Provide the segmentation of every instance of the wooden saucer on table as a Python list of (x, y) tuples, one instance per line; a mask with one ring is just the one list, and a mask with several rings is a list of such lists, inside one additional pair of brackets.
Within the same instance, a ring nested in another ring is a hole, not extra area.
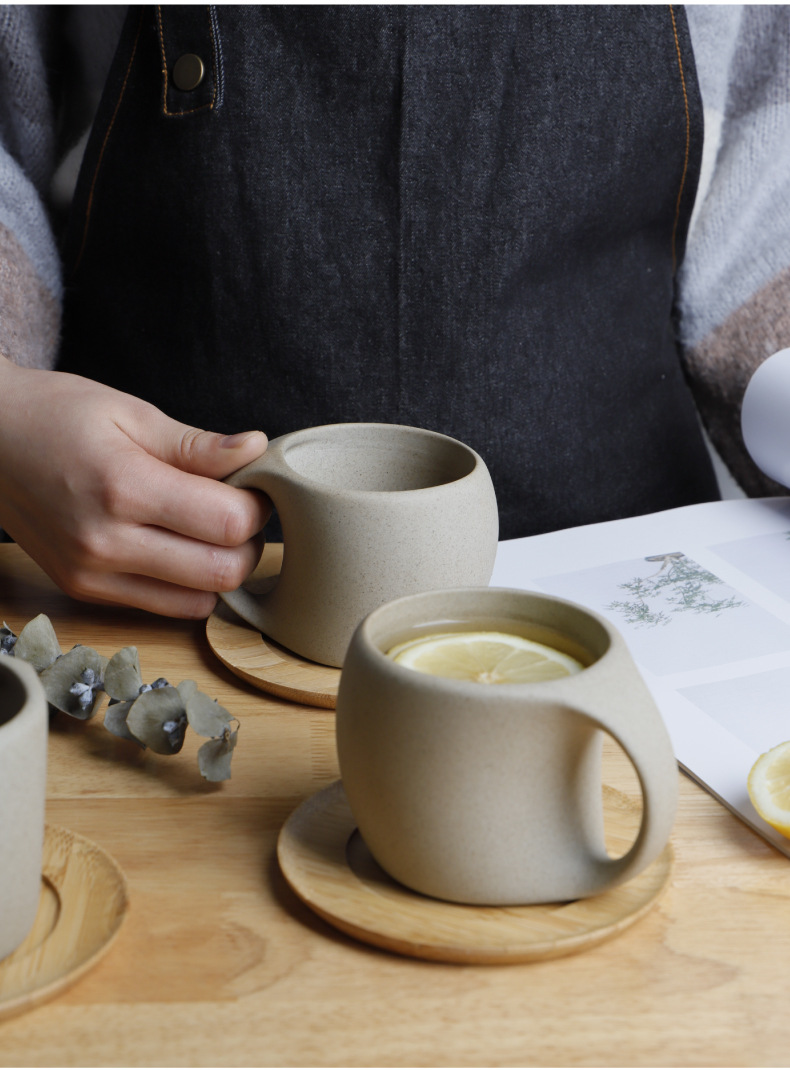
[(324, 666), (301, 658), (275, 643), (236, 615), (228, 606), (220, 602), (208, 620), (206, 627), (207, 638), (212, 651), (231, 672), (267, 693), (304, 704), (331, 709), (335, 708), (341, 669)]
[[(231, 672), (267, 693), (307, 705), (330, 709), (335, 709), (341, 669), (321, 665), (302, 658), (276, 643), (245, 622), (223, 602), (219, 602), (207, 622), (206, 633), (209, 645), (216, 656)], [(254, 594), (271, 587), (281, 568), (283, 551), (282, 544), (267, 544), (258, 566), (244, 587)]]
[[(634, 879), (594, 897), (563, 903), (517, 907), (483, 907), (459, 905), (423, 896), (394, 881), (377, 865), (358, 832), (340, 780), (305, 801), (288, 818), (279, 835), (277, 850), (280, 867), (291, 888), (310, 909), (336, 928), (363, 942), (408, 956), (442, 962), (476, 964), (521, 963), (551, 959), (590, 949), (620, 934), (650, 911), (668, 885), (674, 856), (669, 844), (655, 861)], [(635, 839), (641, 821), (641, 804), (605, 785), (603, 795), (608, 850), (622, 854)]]
[(96, 844), (62, 827), (46, 825), (44, 838), (41, 891), (38, 910), (32, 929), (21, 945), (0, 962), (0, 1020), (22, 1013), (52, 998), (72, 985), (99, 961), (114, 941), (128, 910), (128, 897), (125, 878), (114, 860)]

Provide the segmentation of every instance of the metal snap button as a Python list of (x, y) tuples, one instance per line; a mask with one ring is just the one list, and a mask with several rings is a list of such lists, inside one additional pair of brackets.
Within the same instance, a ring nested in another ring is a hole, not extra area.
[(203, 62), (197, 54), (188, 53), (181, 56), (176, 62), (172, 71), (172, 77), (176, 88), (182, 91), (191, 91), (198, 87), (203, 79), (205, 71)]

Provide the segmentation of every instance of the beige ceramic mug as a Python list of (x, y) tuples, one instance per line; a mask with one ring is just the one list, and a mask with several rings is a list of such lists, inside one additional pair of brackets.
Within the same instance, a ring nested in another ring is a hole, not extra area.
[[(658, 856), (668, 840), (676, 811), (678, 772), (667, 731), (619, 633), (601, 617), (565, 600), (522, 591), (489, 588), (435, 592), (395, 600), (370, 614), (354, 634), (342, 672), (337, 705), (337, 746), (344, 789), (361, 835), (381, 868), (404, 885), (432, 897), (476, 905), (524, 905), (589, 897), (636, 875)], [(575, 675), (529, 684), (487, 684), (427, 675), (393, 662), (385, 652), (408, 638), (455, 630), (510, 631), (574, 654), (586, 667)], [(605, 849), (601, 775), (602, 732), (611, 734), (627, 752), (639, 775), (644, 801), (641, 829), (633, 846), (621, 859), (612, 860)]]
[(46, 787), (46, 762), (48, 729), (47, 702), (43, 688), (33, 667), (11, 656), (0, 656), (0, 961), (24, 941), (34, 922), (40, 899)]
[(284, 553), (281, 573), (273, 589), (260, 596), (241, 588), (221, 596), (242, 618), (291, 651), (321, 664), (341, 667), (352, 632), (363, 617), (377, 606), (400, 596), (431, 589), (486, 584), (491, 576), (497, 547), (498, 515), (495, 494), (487, 467), (476, 452), (458, 440), (427, 430), (388, 424), (337, 424), (301, 430), (273, 440), (262, 457), (229, 477), (229, 484), (262, 490), (272, 499), (282, 522)]

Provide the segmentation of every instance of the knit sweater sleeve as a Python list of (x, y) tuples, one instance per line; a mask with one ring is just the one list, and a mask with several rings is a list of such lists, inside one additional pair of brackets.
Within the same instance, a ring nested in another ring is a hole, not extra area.
[(0, 353), (19, 364), (46, 369), (54, 364), (58, 340), (62, 291), (60, 261), (46, 205), (54, 165), (55, 131), (53, 108), (49, 94), (46, 47), (49, 30), (47, 9), (37, 6), (0, 6)]
[(740, 411), (745, 388), (755, 368), (776, 350), (790, 346), (790, 32), (790, 7), (779, 5), (690, 5), (687, 10), (705, 115), (705, 139), (701, 179), (679, 281), (679, 332), (686, 372), (710, 439), (741, 487), (751, 496), (787, 492), (762, 474), (748, 457), (740, 431)]

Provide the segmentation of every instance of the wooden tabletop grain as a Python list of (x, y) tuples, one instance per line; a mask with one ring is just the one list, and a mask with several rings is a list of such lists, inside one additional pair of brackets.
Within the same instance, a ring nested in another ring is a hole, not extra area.
[[(49, 614), (64, 649), (82, 641), (108, 656), (130, 642), (138, 647), (144, 678), (193, 679), (241, 721), (231, 781), (211, 786), (198, 774), (194, 736), (177, 756), (160, 757), (110, 737), (99, 721), (79, 723), (58, 714), (51, 725), (47, 819), (100, 843), (127, 875), (132, 909), (116, 942), (91, 973), (54, 1000), (0, 1024), (0, 1063), (5, 1066), (139, 1065), (382, 1066), (667, 1066), (786, 1065), (790, 1059), (790, 863), (681, 773), (680, 806), (673, 838), (675, 866), (670, 886), (656, 907), (635, 926), (606, 944), (572, 957), (524, 965), (472, 966), (433, 964), (381, 951), (340, 934), (304, 907), (281, 878), (276, 859), (276, 834), (298, 803), (338, 778), (333, 712), (270, 699), (228, 672), (210, 652), (203, 623), (173, 621), (134, 611), (80, 605), (63, 595), (17, 546), (0, 545), (0, 615), (15, 632), (40, 611)], [(610, 744), (605, 752), (605, 780), (617, 789), (639, 795), (626, 761)]]

